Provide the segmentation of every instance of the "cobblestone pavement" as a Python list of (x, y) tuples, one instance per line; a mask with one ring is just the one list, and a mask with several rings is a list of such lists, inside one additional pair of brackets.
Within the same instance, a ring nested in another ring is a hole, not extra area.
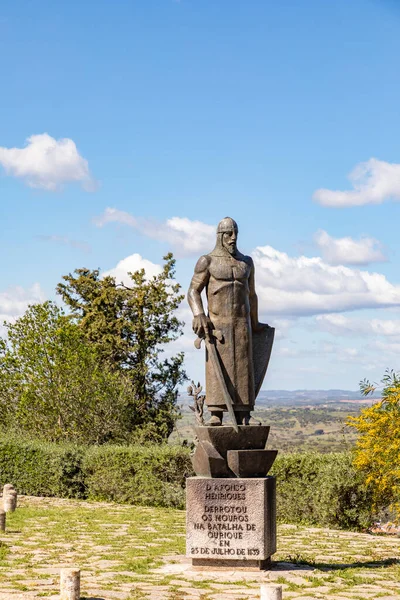
[(184, 512), (175, 510), (155, 509), (122, 505), (44, 498), (22, 497), (16, 512), (8, 517), (7, 532), (0, 535), (0, 600), (30, 600), (36, 598), (58, 599), (60, 567), (77, 566), (82, 570), (82, 600), (252, 600), (260, 597), (260, 584), (278, 583), (283, 586), (285, 600), (299, 599), (366, 600), (394, 600), (400, 598), (400, 537), (376, 535), (281, 524), (278, 529), (278, 549), (271, 570), (263, 572), (236, 570), (196, 571), (184, 556)]

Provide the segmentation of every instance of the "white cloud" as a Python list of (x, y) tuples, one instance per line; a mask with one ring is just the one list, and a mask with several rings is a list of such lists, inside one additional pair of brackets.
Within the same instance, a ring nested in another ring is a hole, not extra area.
[(128, 286), (132, 284), (132, 281), (128, 274), (130, 272), (134, 272), (144, 268), (147, 278), (151, 278), (152, 276), (157, 275), (162, 272), (162, 267), (144, 258), (140, 254), (135, 253), (123, 259), (113, 268), (103, 273), (103, 277), (110, 275), (111, 276), (115, 277), (117, 283), (122, 283)]
[(10, 317), (13, 318), (17, 317), (23, 314), (29, 304), (42, 303), (45, 299), (44, 294), (37, 282), (34, 285), (27, 289), (20, 286), (11, 287), (0, 293), (0, 314), (6, 318)]
[(288, 347), (286, 346), (278, 346), (278, 347), (274, 349), (274, 353), (277, 356), (288, 358), (296, 358), (299, 356), (299, 352), (297, 349)]
[[(274, 318), (282, 318), (283, 333), (291, 324), (284, 321), (299, 316), (307, 316), (361, 309), (400, 306), (400, 285), (395, 285), (389, 282), (384, 275), (341, 265), (331, 265), (319, 257), (308, 258), (304, 256), (292, 257), (269, 246), (256, 247), (252, 254), (256, 268), (256, 287), (260, 300), (261, 318), (272, 324)], [(198, 256), (201, 251), (208, 251), (214, 247), (215, 227), (203, 223), (179, 217), (174, 217), (162, 223), (158, 223), (134, 217), (128, 213), (114, 209), (107, 209), (102, 216), (96, 219), (96, 225), (102, 226), (111, 221), (129, 225), (151, 237), (169, 241), (184, 254), (193, 253)], [(124, 272), (137, 268), (124, 262), (131, 261), (131, 256), (117, 265), (118, 270)], [(139, 262), (145, 260), (138, 255), (133, 255)]]
[(346, 359), (350, 358), (354, 358), (358, 357), (360, 353), (358, 349), (354, 348), (345, 348), (340, 350), (343, 352), (345, 356)]
[(135, 228), (139, 227), (137, 219), (128, 213), (114, 208), (109, 207), (105, 209), (103, 214), (97, 217), (94, 217), (93, 220), (94, 224), (98, 227), (102, 227), (110, 223), (117, 223), (130, 226)]
[(335, 335), (344, 335), (365, 334), (368, 328), (367, 322), (353, 319), (341, 314), (328, 314), (324, 315), (319, 315), (315, 318), (319, 329)]
[(388, 337), (400, 336), (400, 321), (388, 319), (369, 319), (367, 320), (355, 319), (339, 314), (317, 315), (316, 320), (319, 329), (326, 331), (334, 335), (372, 335)]
[(0, 336), (6, 334), (6, 330), (3, 326), (4, 321), (9, 322), (13, 322), (25, 312), (29, 305), (44, 302), (45, 298), (44, 294), (39, 284), (35, 283), (34, 285), (27, 289), (20, 286), (11, 287), (0, 293)]
[(193, 315), (185, 299), (183, 300), (176, 312), (175, 315), (180, 321), (184, 323), (183, 332), (184, 334), (168, 345), (166, 349), (166, 356), (171, 356), (179, 352), (185, 352), (186, 359), (196, 359), (203, 355), (195, 348), (194, 343), (196, 336), (192, 329), (192, 325)]
[(322, 342), (320, 349), (323, 354), (330, 354), (334, 353), (338, 351), (338, 346), (335, 344), (328, 342)]
[(269, 315), (308, 315), (347, 311), (358, 309), (400, 306), (400, 286), (391, 284), (382, 274), (340, 266), (331, 266), (318, 257), (309, 258), (304, 256), (294, 258), (269, 246), (255, 248), (253, 254), (256, 270), (256, 283), (261, 305)]
[(261, 322), (267, 322), (271, 326), (275, 328), (275, 333), (274, 340), (280, 340), (286, 338), (290, 329), (295, 325), (297, 319), (289, 319), (273, 317), (271, 319), (268, 314), (268, 307), (259, 307), (265, 315), (260, 313), (259, 318)]
[(64, 245), (87, 252), (91, 251), (90, 245), (85, 242), (77, 240), (72, 239), (67, 236), (56, 235), (40, 235), (34, 236), (39, 240), (56, 243)]
[(49, 191), (55, 191), (61, 188), (65, 183), (76, 182), (81, 183), (85, 189), (89, 191), (93, 189), (94, 183), (91, 177), (87, 160), (80, 155), (73, 140), (66, 138), (57, 140), (46, 133), (37, 135), (33, 135), (27, 139), (27, 145), (23, 148), (12, 148), (0, 147), (0, 163), (7, 174), (22, 179), (31, 187), (45, 189)]
[(340, 347), (335, 344), (330, 344), (325, 342), (321, 342), (316, 347), (310, 348), (295, 348), (287, 346), (280, 346), (278, 343), (274, 348), (274, 355), (285, 358), (307, 358), (318, 359), (322, 357), (326, 354), (334, 354), (338, 361), (347, 361), (345, 360), (357, 361), (364, 357), (357, 348), (351, 347)]
[(383, 262), (387, 260), (382, 251), (382, 247), (379, 241), (373, 238), (368, 237), (364, 237), (359, 240), (355, 240), (351, 237), (333, 238), (325, 230), (320, 230), (315, 234), (314, 239), (322, 254), (323, 259), (330, 264), (335, 265), (345, 264), (362, 265), (366, 265), (372, 262)]
[(211, 251), (215, 244), (216, 226), (206, 224), (200, 221), (193, 221), (187, 218), (181, 217), (173, 217), (163, 222), (148, 219), (138, 218), (124, 211), (108, 207), (103, 214), (93, 219), (93, 221), (99, 228), (109, 223), (117, 223), (130, 226), (145, 236), (169, 243), (178, 256), (196, 255), (202, 252)]
[(167, 220), (163, 228), (163, 233), (165, 240), (170, 242), (175, 247), (186, 254), (193, 254), (206, 251), (211, 251), (215, 244), (216, 232), (216, 227), (211, 225), (206, 224), (199, 221), (192, 221), (186, 218), (174, 217)]
[(371, 319), (370, 322), (370, 326), (373, 332), (378, 335), (387, 336), (400, 336), (400, 321), (394, 320), (389, 320)]
[(400, 200), (400, 164), (384, 162), (371, 157), (368, 161), (358, 164), (348, 177), (353, 186), (353, 190), (345, 191), (322, 189), (316, 190), (312, 198), (321, 205), (329, 207), (338, 207), (359, 206), (369, 204), (380, 204), (388, 199)]
[[(400, 343), (392, 342), (385, 342), (378, 340), (370, 343), (368, 348), (382, 356), (382, 354), (393, 354), (398, 356), (400, 352)], [(393, 366), (385, 363), (387, 368)]]

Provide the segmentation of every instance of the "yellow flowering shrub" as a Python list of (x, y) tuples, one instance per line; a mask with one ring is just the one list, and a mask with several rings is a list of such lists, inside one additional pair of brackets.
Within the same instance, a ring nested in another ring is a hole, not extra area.
[[(354, 466), (364, 475), (367, 486), (373, 490), (373, 494), (376, 505), (391, 505), (400, 517), (400, 379), (398, 374), (388, 370), (382, 380), (383, 386), (380, 400), (368, 407), (363, 409), (358, 417), (348, 417), (347, 424), (357, 430), (359, 434), (355, 449)], [(359, 385), (364, 395), (372, 394), (377, 387), (365, 380)]]

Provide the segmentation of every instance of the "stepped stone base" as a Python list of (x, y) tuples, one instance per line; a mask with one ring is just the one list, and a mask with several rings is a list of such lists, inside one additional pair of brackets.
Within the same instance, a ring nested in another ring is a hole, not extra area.
[(227, 464), (231, 471), (239, 478), (258, 477), (263, 477), (267, 475), (277, 455), (278, 451), (276, 450), (257, 450), (247, 449), (245, 450), (228, 450), (227, 455)]
[(195, 430), (198, 442), (192, 461), (195, 472), (198, 476), (214, 478), (253, 477), (259, 478), (267, 475), (277, 455), (277, 451), (265, 449), (270, 429), (270, 426), (238, 426), (238, 433), (230, 426), (221, 426), (217, 427), (207, 426), (196, 426)]

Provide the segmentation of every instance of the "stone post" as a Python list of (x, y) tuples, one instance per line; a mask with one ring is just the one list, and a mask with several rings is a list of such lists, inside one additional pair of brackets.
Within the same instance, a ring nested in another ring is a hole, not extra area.
[(13, 512), (16, 510), (17, 504), (17, 492), (14, 490), (9, 490), (3, 497), (3, 507), (5, 512)]
[(3, 498), (10, 490), (14, 490), (15, 489), (13, 485), (11, 484), (5, 484), (3, 487)]
[(80, 570), (76, 568), (67, 568), (61, 569), (60, 576), (60, 600), (79, 600), (80, 596)]
[(1, 532), (5, 532), (6, 528), (6, 513), (4, 510), (0, 509), (0, 530)]
[(280, 585), (273, 585), (267, 584), (269, 585), (261, 585), (260, 591), (261, 593), (261, 600), (282, 600), (282, 586)]

